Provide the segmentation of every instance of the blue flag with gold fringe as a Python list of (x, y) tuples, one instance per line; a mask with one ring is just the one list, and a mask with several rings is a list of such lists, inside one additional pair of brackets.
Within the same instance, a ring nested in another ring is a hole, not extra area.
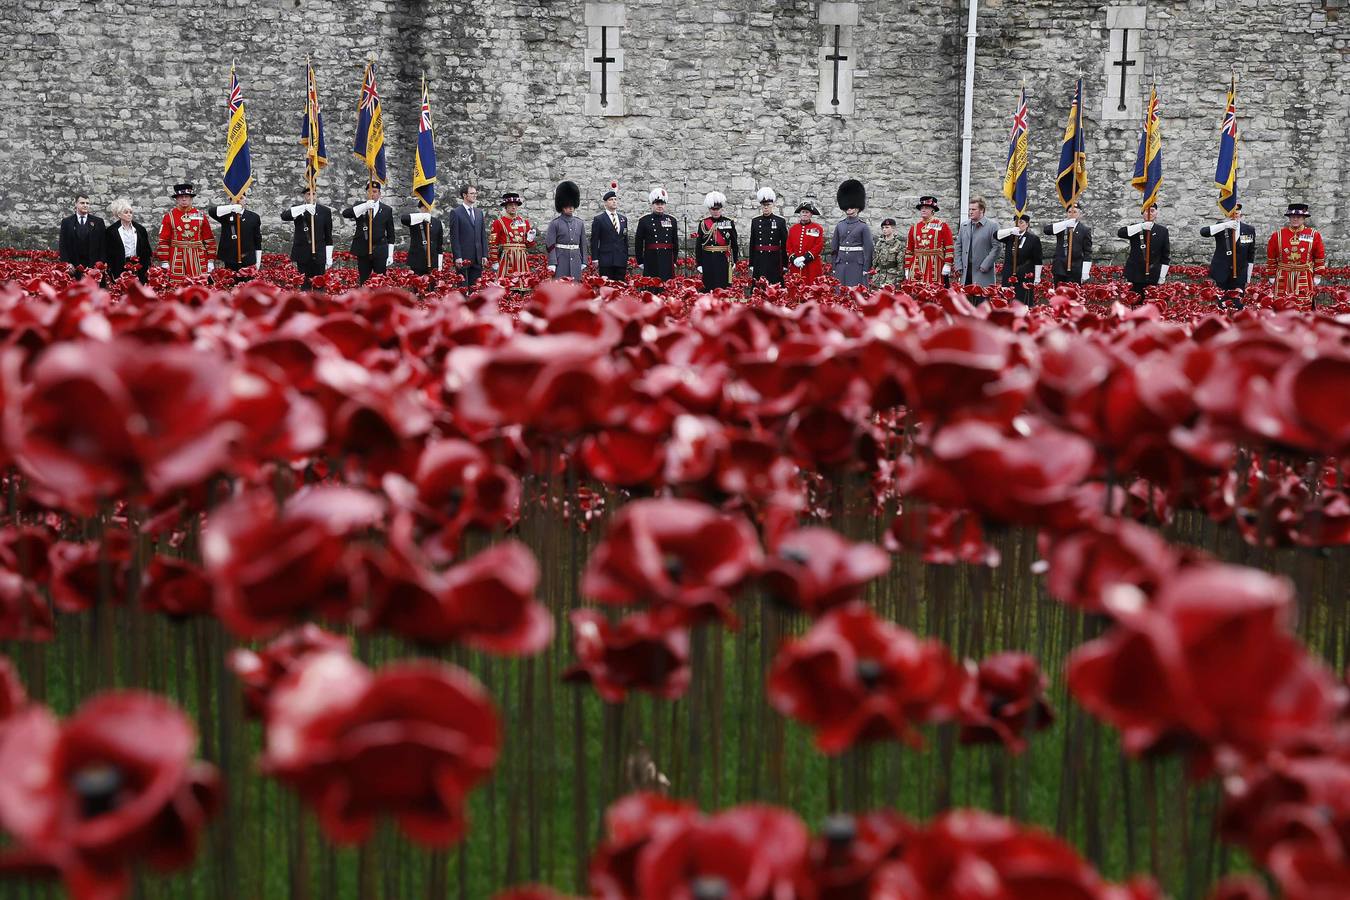
[(422, 91), (418, 133), (414, 163), (412, 186), (412, 193), (419, 201), (425, 211), (432, 211), (435, 198), (435, 185), (437, 181), (433, 126), (425, 78), (422, 83)]
[(319, 100), (315, 75), (312, 64), (307, 63), (307, 83), (305, 112), (302, 119), (301, 144), (305, 147), (306, 157), (306, 180), (309, 187), (313, 189), (319, 172), (327, 165), (327, 154), (321, 107)]
[(358, 105), (358, 112), (353, 150), (355, 156), (365, 164), (372, 179), (383, 184), (386, 180), (386, 171), (382, 109), (378, 91), (374, 63), (367, 63)]
[(1231, 81), (1220, 131), (1218, 161), (1216, 169), (1215, 182), (1219, 192), (1218, 204), (1225, 213), (1231, 213), (1239, 201), (1237, 187), (1238, 157), (1238, 129), (1235, 100), (1235, 78)]
[(252, 182), (251, 160), (243, 94), (236, 75), (232, 66), (228, 102), (227, 139), (224, 167), (223, 185), (232, 202), (237, 204)]
[(1017, 215), (1023, 214), (1027, 207), (1027, 175), (1029, 130), (1028, 125), (1028, 107), (1025, 87), (1021, 92), (1019, 103), (1012, 120), (1008, 154), (1003, 185), (1003, 194), (1012, 204)]
[(1131, 185), (1142, 192), (1141, 211), (1145, 211), (1156, 202), (1163, 179), (1161, 144), (1161, 126), (1158, 114), (1158, 100), (1156, 88), (1151, 89), (1149, 102), (1146, 110), (1143, 130), (1139, 143), (1133, 177)]
[(1082, 122), (1082, 78), (1078, 82), (1066, 126), (1061, 152), (1057, 182), (1058, 195), (1065, 209), (1075, 203), (1088, 184), (1085, 137)]

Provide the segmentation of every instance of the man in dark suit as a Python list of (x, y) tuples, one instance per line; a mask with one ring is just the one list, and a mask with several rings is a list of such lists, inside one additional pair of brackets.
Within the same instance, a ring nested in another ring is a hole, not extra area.
[(242, 193), (236, 203), (207, 207), (207, 214), (222, 224), (217, 247), (217, 258), (220, 263), (235, 272), (247, 266), (261, 267), (262, 253), (261, 224), (260, 215), (244, 207), (245, 197)]
[(1070, 283), (1077, 284), (1087, 280), (1092, 266), (1092, 231), (1081, 219), (1081, 208), (1075, 201), (1066, 209), (1066, 219), (1043, 226), (1043, 234), (1056, 236), (1056, 246), (1052, 269), (1055, 284)]
[(89, 213), (89, 198), (85, 193), (77, 194), (74, 213), (61, 221), (59, 237), (59, 258), (68, 265), (71, 276), (77, 275), (78, 270), (89, 268), (104, 260), (106, 229), (102, 219)]
[(351, 251), (357, 260), (360, 283), (364, 284), (372, 273), (384, 274), (393, 260), (396, 237), (392, 209), (381, 202), (381, 183), (372, 179), (367, 186), (367, 201), (342, 210), (342, 217), (356, 221), (356, 229), (351, 246)]
[[(1043, 252), (1040, 238), (1029, 229), (1030, 216), (1024, 213), (1016, 217), (1014, 226), (997, 230), (996, 237), (1004, 246), (1002, 270), (1003, 285), (1013, 287), (1017, 301), (1029, 306), (1034, 304), (1034, 287), (1038, 282), (1043, 263)], [(972, 297), (975, 302), (982, 302), (982, 298)]]
[(1160, 284), (1165, 281), (1170, 262), (1170, 236), (1167, 228), (1157, 223), (1158, 206), (1155, 202), (1145, 210), (1143, 221), (1118, 229), (1118, 237), (1130, 241), (1130, 248), (1123, 273), (1141, 303), (1146, 299), (1146, 286)]
[(403, 214), (400, 219), (401, 223), (409, 228), (410, 242), (407, 262), (409, 267), (414, 273), (424, 276), (441, 270), (443, 253), (443, 225), (439, 218), (428, 212), (420, 211)]
[(304, 277), (303, 290), (309, 290), (314, 277), (323, 275), (332, 263), (333, 247), (331, 209), (316, 203), (316, 193), (307, 186), (304, 191), (304, 202), (281, 212), (281, 220), (294, 222), (294, 232), (290, 258)]
[(465, 288), (471, 288), (479, 278), (488, 261), (487, 223), (483, 211), (476, 206), (478, 191), (477, 186), (466, 184), (460, 188), (461, 205), (452, 210), (449, 219), (450, 243), (455, 265), (463, 278)]
[(1242, 221), (1242, 203), (1237, 203), (1224, 221), (1200, 228), (1201, 236), (1215, 238), (1215, 248), (1210, 267), (1210, 275), (1216, 286), (1223, 294), (1221, 301), (1237, 309), (1243, 308), (1242, 298), (1253, 271), (1256, 245), (1256, 229)]
[(616, 192), (612, 189), (605, 192), (603, 199), (605, 209), (593, 219), (590, 236), (590, 255), (592, 263), (597, 266), (599, 273), (608, 280), (625, 281), (628, 261), (628, 241), (627, 218), (617, 211), (618, 201)]

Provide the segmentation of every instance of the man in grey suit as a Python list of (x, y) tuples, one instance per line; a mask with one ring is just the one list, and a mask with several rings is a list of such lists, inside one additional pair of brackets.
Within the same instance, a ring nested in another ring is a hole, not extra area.
[(463, 278), (465, 288), (471, 288), (479, 278), (488, 260), (487, 226), (484, 214), (476, 205), (478, 191), (476, 185), (466, 184), (460, 188), (461, 205), (453, 209), (449, 217), (448, 229), (455, 266)]
[(962, 223), (956, 238), (955, 257), (955, 268), (961, 285), (992, 286), (996, 283), (995, 265), (1003, 249), (996, 237), (999, 227), (998, 223), (986, 216), (987, 208), (986, 202), (982, 196), (976, 196), (970, 200), (968, 208), (968, 221)]

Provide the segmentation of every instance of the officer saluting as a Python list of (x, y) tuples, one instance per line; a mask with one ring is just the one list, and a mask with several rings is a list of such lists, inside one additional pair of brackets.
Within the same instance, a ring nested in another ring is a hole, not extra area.
[(634, 255), (643, 277), (656, 278), (664, 282), (673, 277), (678, 248), (678, 226), (675, 218), (665, 213), (668, 196), (664, 188), (653, 188), (649, 195), (651, 212), (639, 219), (634, 240)]
[(1040, 239), (1029, 227), (1031, 218), (1024, 213), (1015, 218), (1014, 226), (998, 230), (995, 237), (1005, 246), (1002, 270), (1002, 277), (1004, 285), (1013, 287), (1016, 300), (1029, 306), (1034, 304), (1034, 287), (1039, 282), (1043, 261), (1043, 251)]
[(424, 210), (406, 213), (400, 217), (400, 223), (409, 228), (410, 242), (407, 260), (407, 265), (415, 274), (425, 276), (442, 268), (443, 258), (443, 226), (440, 218)]
[(261, 221), (258, 214), (244, 207), (245, 194), (241, 194), (238, 203), (207, 207), (207, 212), (210, 217), (221, 223), (221, 233), (217, 251), (217, 259), (225, 266), (235, 272), (246, 266), (261, 266), (262, 257), (261, 240)]
[(1238, 310), (1242, 308), (1242, 296), (1250, 280), (1254, 266), (1256, 242), (1256, 232), (1254, 227), (1242, 222), (1242, 203), (1236, 203), (1224, 221), (1200, 228), (1201, 237), (1213, 237), (1215, 241), (1215, 251), (1210, 264), (1210, 276), (1218, 289), (1224, 293), (1220, 303), (1228, 303)]
[(316, 194), (310, 187), (306, 186), (303, 194), (304, 202), (281, 212), (281, 221), (294, 222), (294, 232), (290, 258), (304, 277), (303, 288), (309, 291), (313, 277), (323, 275), (332, 263), (332, 217), (330, 208), (316, 203)]
[(783, 284), (784, 271), (788, 261), (787, 254), (788, 227), (785, 219), (774, 214), (775, 192), (767, 187), (759, 190), (757, 196), (761, 209), (761, 215), (754, 218), (751, 223), (749, 257), (752, 280), (764, 279), (770, 284)]
[(1123, 273), (1141, 303), (1146, 299), (1146, 289), (1148, 285), (1162, 284), (1165, 280), (1170, 264), (1170, 236), (1167, 228), (1157, 223), (1158, 203), (1153, 203), (1145, 210), (1143, 221), (1122, 227), (1117, 232), (1119, 238), (1129, 241), (1130, 247)]
[(350, 250), (357, 259), (360, 282), (364, 283), (372, 274), (384, 274), (393, 260), (396, 236), (391, 208), (380, 201), (382, 187), (380, 182), (372, 179), (367, 184), (367, 201), (348, 207), (342, 211), (342, 217), (356, 221), (356, 229)]

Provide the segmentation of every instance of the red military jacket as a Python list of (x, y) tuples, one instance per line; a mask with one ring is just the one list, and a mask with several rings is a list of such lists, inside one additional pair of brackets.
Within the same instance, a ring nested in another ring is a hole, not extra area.
[(1268, 264), (1272, 266), (1275, 280), (1275, 296), (1311, 300), (1313, 292), (1313, 278), (1325, 274), (1326, 266), (1325, 251), (1320, 233), (1309, 227), (1296, 230), (1287, 226), (1275, 232), (1269, 239), (1267, 250)]
[(528, 219), (518, 214), (514, 217), (503, 214), (497, 217), (491, 224), (488, 243), (490, 260), (495, 263), (498, 277), (512, 276), (524, 274), (528, 270), (527, 249), (535, 245), (534, 228)]
[(163, 217), (156, 255), (161, 262), (167, 262), (171, 284), (206, 273), (207, 263), (216, 257), (216, 244), (209, 220), (203, 212), (195, 208), (181, 209), (174, 207)]
[(949, 267), (954, 263), (954, 244), (952, 232), (948, 224), (934, 217), (926, 223), (918, 222), (911, 226), (908, 233), (904, 265), (911, 279), (925, 283), (942, 284), (944, 266)]
[[(822, 275), (822, 258), (824, 250), (825, 230), (824, 225), (813, 221), (809, 224), (795, 223), (790, 227), (787, 244), (790, 272), (799, 273), (803, 281), (813, 281)], [(806, 257), (805, 265), (800, 269), (795, 266), (796, 257)]]

